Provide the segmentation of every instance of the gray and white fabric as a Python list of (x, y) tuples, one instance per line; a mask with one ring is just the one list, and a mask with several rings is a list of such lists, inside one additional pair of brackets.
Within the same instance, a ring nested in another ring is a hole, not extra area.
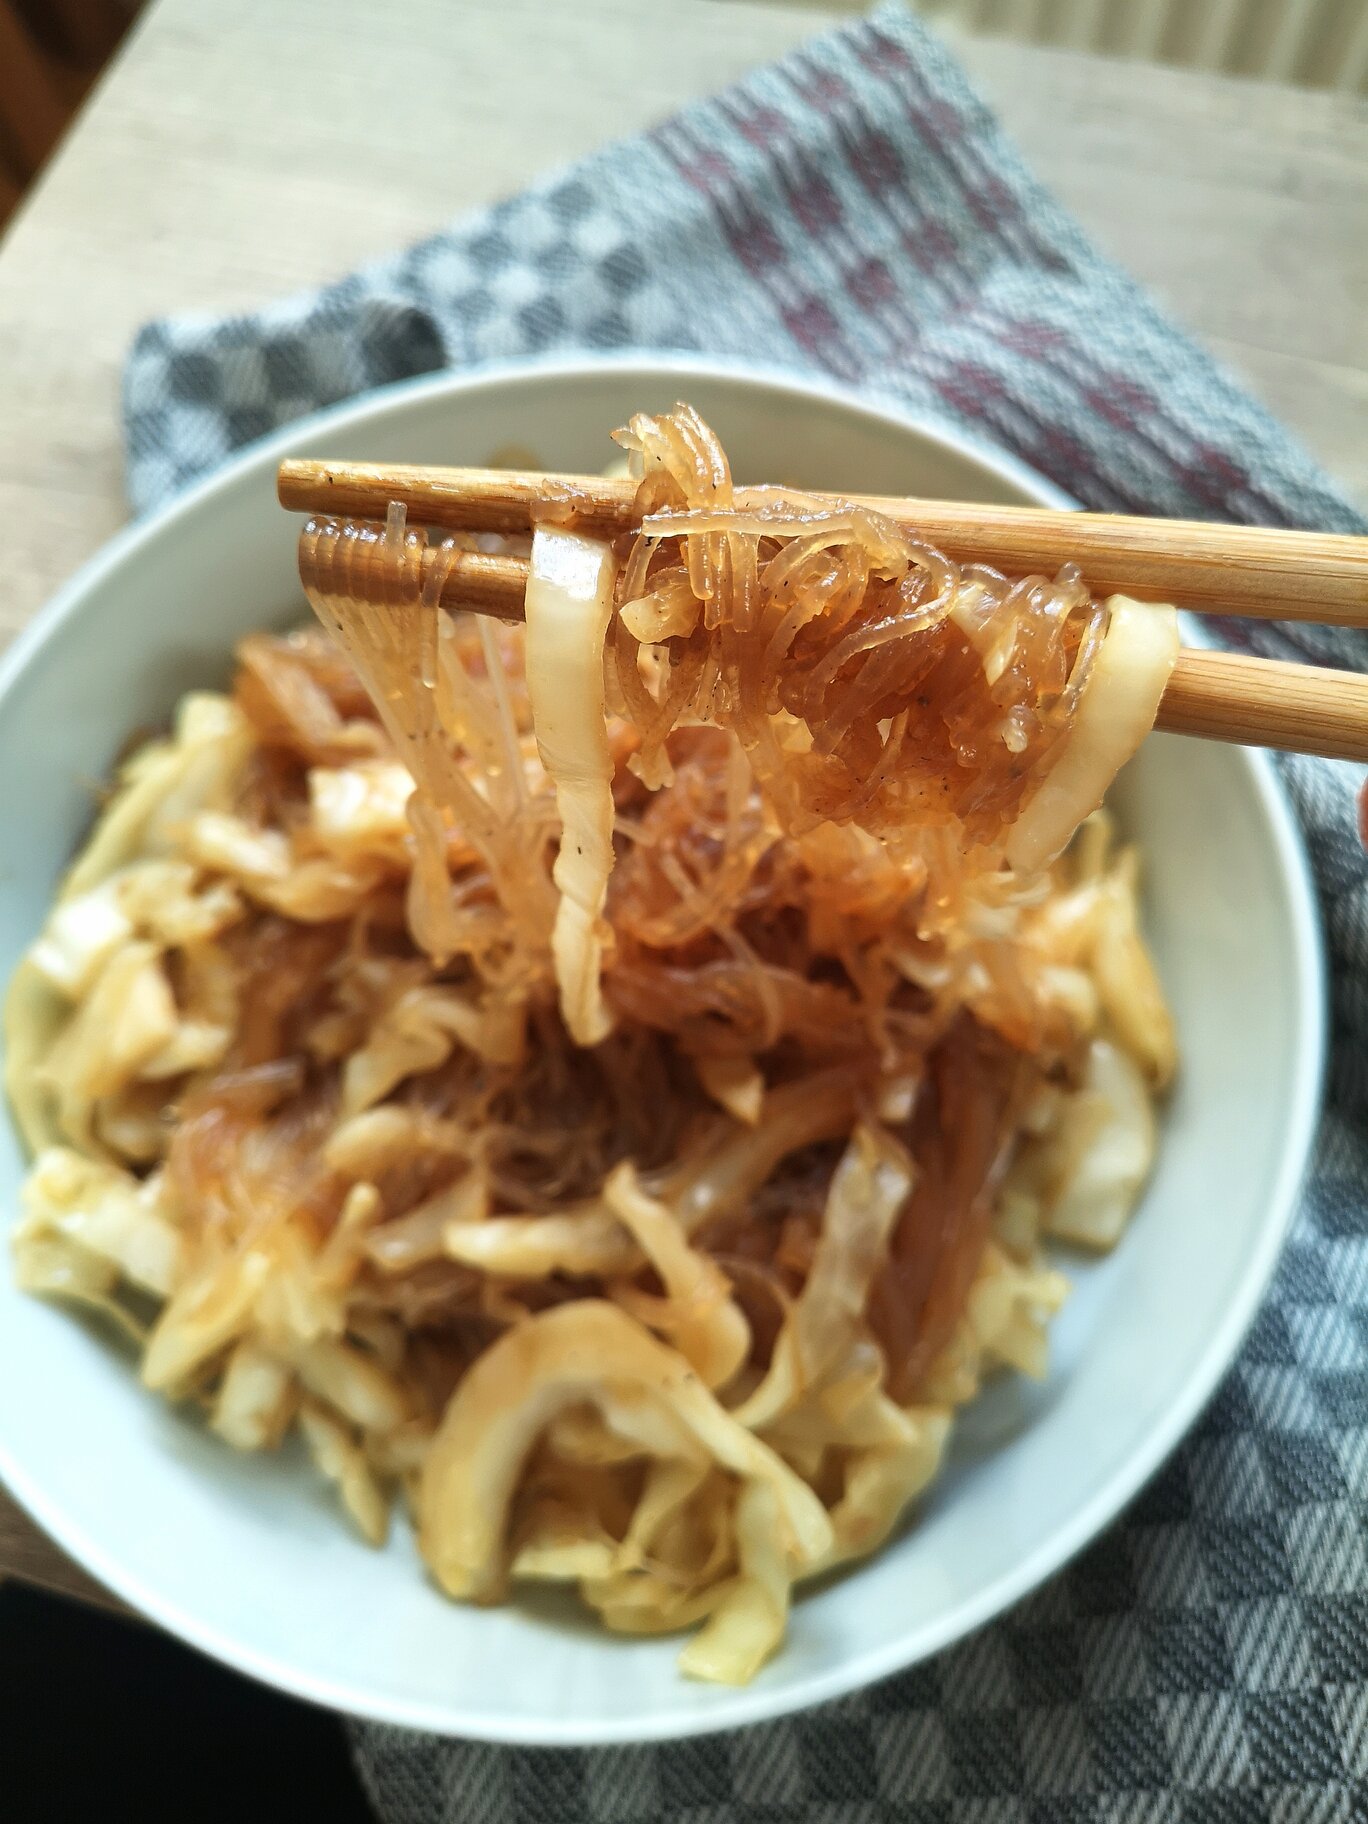
[[(545, 352), (691, 349), (821, 372), (996, 440), (1093, 508), (1363, 531), (1365, 525), (1296, 443), (1090, 243), (1031, 176), (943, 47), (895, 5), (814, 42), (728, 91), (322, 291), (245, 317), (154, 322), (139, 334), (126, 368), (129, 493), (144, 510), (273, 427), (363, 389), (423, 372)], [(1368, 863), (1355, 831), (1355, 769), (1293, 759), (1283, 768), (1314, 862), (1334, 973), (1333, 1058), (1314, 1174), (1271, 1292), (1234, 1369), (1189, 1439), (1113, 1530), (1017, 1610), (939, 1658), (843, 1703), (727, 1737), (639, 1749), (535, 1752), (457, 1743), (357, 1723), (356, 1761), (384, 1824), (892, 1824), (1346, 1824), (1368, 1817)], [(1260, 653), (1363, 665), (1362, 635), (1244, 623), (1225, 635)]]

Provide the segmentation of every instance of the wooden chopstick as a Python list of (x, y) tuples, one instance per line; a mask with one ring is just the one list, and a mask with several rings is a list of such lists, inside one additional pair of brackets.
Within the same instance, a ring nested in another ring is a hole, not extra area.
[(1154, 727), (1162, 731), (1333, 759), (1368, 761), (1368, 675), (1353, 672), (1215, 651), (1183, 648), (1167, 683)]
[[(1204, 612), (1358, 626), (1368, 625), (1368, 539), (1343, 535), (1004, 506), (876, 496), (861, 500), (960, 561), (988, 562), (1011, 574), (1053, 573), (1064, 561), (1076, 560), (1096, 595), (1119, 591)], [(537, 516), (610, 537), (634, 528), (636, 483), (630, 479), (404, 465), (288, 460), (279, 465), (278, 496), (287, 509), (339, 517), (384, 518), (389, 502), (402, 501), (413, 523), (452, 530), (526, 533)]]
[[(1368, 761), (1368, 675), (1205, 650), (1182, 649), (1162, 699), (1155, 727), (1163, 731), (1338, 759)], [(444, 572), (438, 599), (446, 608), (475, 610), (509, 622), (522, 620), (529, 565), (522, 557), (471, 552), (440, 552), (431, 546), (420, 554), (424, 577), (431, 577), (439, 564)], [(349, 542), (348, 582), (357, 593), (381, 601), (393, 586), (393, 572), (381, 546), (381, 525), (361, 528), (372, 535)], [(307, 526), (300, 543), (312, 536)]]

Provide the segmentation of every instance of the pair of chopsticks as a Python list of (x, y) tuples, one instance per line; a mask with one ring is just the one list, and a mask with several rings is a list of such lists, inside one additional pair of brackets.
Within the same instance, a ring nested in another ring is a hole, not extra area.
[[(1096, 597), (1116, 592), (1176, 604), (1198, 613), (1368, 627), (1368, 539), (1340, 535), (929, 500), (861, 496), (864, 503), (961, 562), (987, 562), (1009, 574), (1053, 574), (1065, 561), (1076, 561)], [(404, 503), (410, 524), (451, 531), (525, 533), (541, 518), (599, 536), (614, 536), (636, 529), (634, 480), (509, 471), (287, 460), (278, 469), (278, 500), (289, 510), (336, 518), (384, 520), (390, 501)], [(1170, 732), (1335, 758), (1368, 761), (1368, 675), (1184, 647), (1167, 685), (1155, 726)], [(458, 552), (442, 587), (442, 602), (512, 620), (521, 619), (529, 566), (521, 558)]]

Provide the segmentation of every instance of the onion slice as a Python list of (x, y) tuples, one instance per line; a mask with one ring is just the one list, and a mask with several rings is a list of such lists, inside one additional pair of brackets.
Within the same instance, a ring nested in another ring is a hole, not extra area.
[(1010, 831), (1005, 854), (1011, 868), (1022, 873), (1042, 868), (1064, 848), (1083, 819), (1097, 809), (1115, 777), (1151, 729), (1179, 649), (1176, 615), (1172, 606), (1137, 602), (1119, 594), (1108, 599), (1108, 627), (1060, 754)]
[(563, 836), (552, 876), (560, 896), (551, 944), (563, 1016), (573, 1038), (582, 1045), (594, 1045), (606, 1036), (612, 1024), (601, 992), (601, 965), (607, 933), (602, 916), (613, 859), (613, 760), (607, 736), (602, 653), (613, 606), (615, 563), (609, 545), (560, 529), (540, 528), (534, 533), (526, 598), (526, 675), (540, 755), (555, 789)]

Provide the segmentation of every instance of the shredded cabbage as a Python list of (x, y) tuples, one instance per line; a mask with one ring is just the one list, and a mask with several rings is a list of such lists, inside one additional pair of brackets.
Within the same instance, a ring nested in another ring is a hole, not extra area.
[(605, 1038), (612, 1025), (599, 980), (606, 933), (602, 918), (612, 864), (613, 764), (605, 722), (602, 651), (613, 608), (614, 565), (610, 548), (572, 533), (540, 528), (533, 537), (526, 605), (526, 671), (532, 713), (540, 755), (554, 786), (563, 831), (552, 877), (560, 896), (552, 943), (563, 1016), (573, 1039), (585, 1046)]
[(1113, 779), (1151, 729), (1179, 648), (1174, 609), (1139, 603), (1117, 594), (1107, 600), (1107, 629), (1082, 693), (1063, 748), (1013, 827), (1006, 850), (1010, 865), (1021, 871), (1034, 871), (1061, 852), (1085, 817), (1098, 808)]

